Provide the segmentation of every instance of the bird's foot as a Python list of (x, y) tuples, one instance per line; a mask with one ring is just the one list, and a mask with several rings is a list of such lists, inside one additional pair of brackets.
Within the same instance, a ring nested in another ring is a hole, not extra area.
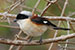
[(41, 36), (39, 41), (40, 45), (41, 45), (43, 41), (42, 42), (42, 38)]

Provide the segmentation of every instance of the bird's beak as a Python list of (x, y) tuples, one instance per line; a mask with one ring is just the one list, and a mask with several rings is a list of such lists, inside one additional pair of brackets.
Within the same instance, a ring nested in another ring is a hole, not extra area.
[(17, 19), (14, 19), (14, 22), (17, 22)]

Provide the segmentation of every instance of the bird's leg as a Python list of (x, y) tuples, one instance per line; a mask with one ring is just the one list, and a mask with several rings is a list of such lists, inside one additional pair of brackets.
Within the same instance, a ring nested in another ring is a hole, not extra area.
[(39, 41), (40, 45), (41, 45), (43, 41), (42, 40), (42, 36), (41, 36)]
[(33, 37), (29, 37), (31, 38), (28, 40), (28, 43), (32, 41)]

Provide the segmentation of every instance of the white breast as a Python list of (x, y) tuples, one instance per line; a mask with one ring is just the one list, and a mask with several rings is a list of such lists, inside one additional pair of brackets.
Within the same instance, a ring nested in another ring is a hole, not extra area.
[(33, 23), (32, 25), (32, 21), (31, 23), (30, 19), (24, 19), (26, 20), (21, 20), (17, 21), (17, 22), (22, 30), (23, 30), (23, 32), (30, 36), (36, 37), (37, 36), (41, 36), (47, 29), (47, 28), (44, 24), (43, 26), (39, 25), (37, 27), (37, 25)]

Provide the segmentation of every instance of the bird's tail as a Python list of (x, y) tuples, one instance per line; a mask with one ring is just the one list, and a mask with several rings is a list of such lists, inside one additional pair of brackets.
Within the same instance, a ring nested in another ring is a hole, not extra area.
[(59, 30), (72, 30), (68, 28), (67, 28), (55, 27), (52, 29)]

